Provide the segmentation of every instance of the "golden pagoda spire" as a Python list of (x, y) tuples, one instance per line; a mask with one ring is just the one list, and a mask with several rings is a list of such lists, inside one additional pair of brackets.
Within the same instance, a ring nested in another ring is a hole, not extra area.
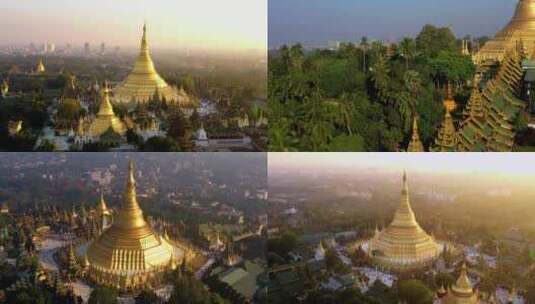
[(90, 135), (94, 137), (98, 137), (104, 133), (110, 128), (115, 132), (121, 135), (126, 134), (126, 127), (122, 122), (115, 114), (109, 96), (109, 86), (106, 80), (103, 90), (103, 94), (102, 101), (100, 104), (99, 111), (95, 119), (91, 124), (89, 131)]
[(98, 203), (97, 210), (97, 212), (101, 215), (110, 215), (109, 210), (106, 204), (104, 198), (104, 194), (102, 190), (101, 192), (100, 199)]
[(123, 202), (120, 208), (120, 212), (117, 213), (116, 218), (113, 224), (119, 228), (130, 228), (143, 227), (147, 225), (143, 217), (143, 213), (138, 204), (136, 194), (136, 190), (134, 174), (134, 163), (131, 159), (129, 162), (129, 171), (126, 185), (126, 189), (123, 195)]
[(109, 98), (109, 91), (110, 93), (109, 87), (107, 81), (106, 81), (104, 85), (103, 94), (103, 98), (99, 108), (99, 113), (98, 111), (97, 116), (115, 116), (115, 114)]
[(143, 27), (143, 31), (141, 43), (141, 50), (148, 50), (148, 46), (146, 36), (146, 22), (145, 20)]
[(459, 292), (466, 293), (473, 293), (473, 290), (472, 285), (468, 277), (467, 272), (467, 267), (465, 262), (463, 262), (461, 269), (460, 275), (452, 289)]
[(44, 73), (46, 70), (44, 65), (42, 61), (42, 59), (40, 59), (38, 64), (37, 66), (36, 73)]
[(140, 52), (134, 66), (132, 73), (135, 74), (145, 74), (154, 77), (159, 77), (154, 67), (154, 65), (150, 55), (150, 52), (147, 40), (147, 30), (146, 23), (144, 23), (143, 28), (143, 32), (140, 45)]
[(0, 92), (2, 96), (6, 96), (9, 90), (9, 84), (7, 80), (8, 79), (3, 79), (2, 84), (0, 86)]
[(412, 136), (407, 149), (407, 152), (424, 152), (424, 148), (422, 143), (419, 137), (418, 124), (417, 118), (418, 117), (414, 116), (413, 121)]
[(435, 147), (433, 150), (436, 152), (455, 152), (457, 143), (456, 132), (450, 112), (445, 108), (445, 115), (441, 127), (438, 132), (437, 138), (435, 140)]
[(450, 82), (449, 83), (449, 79), (447, 83), (446, 82), (445, 93), (445, 98), (443, 102), (444, 106), (446, 109), (446, 110), (450, 112), (456, 109), (457, 105), (455, 100), (454, 100)]
[(475, 119), (484, 117), (484, 112), (485, 110), (483, 106), (483, 100), (481, 92), (479, 90), (478, 81), (476, 77), (474, 77), (472, 91), (469, 99), (465, 109), (463, 113), (466, 118), (470, 118)]
[(465, 261), (463, 263), (459, 277), (456, 282), (451, 288), (451, 292), (448, 293), (444, 298), (444, 303), (459, 304), (476, 304), (480, 303), (478, 294), (474, 292), (473, 288), (467, 273), (467, 267)]
[(417, 227), (418, 225), (416, 221), (415, 216), (410, 204), (409, 194), (409, 190), (406, 171), (404, 169), (403, 176), (403, 187), (402, 187), (400, 203), (394, 215), (393, 221), (390, 226), (395, 227)]

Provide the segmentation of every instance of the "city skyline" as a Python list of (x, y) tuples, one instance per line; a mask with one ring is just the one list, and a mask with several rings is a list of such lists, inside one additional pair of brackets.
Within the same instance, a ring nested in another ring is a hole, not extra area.
[[(137, 47), (143, 23), (147, 22), (148, 34), (151, 45), (158, 49), (196, 49), (233, 50), (266, 49), (267, 39), (267, 0), (238, 0), (227, 3), (211, 0), (202, 0), (187, 4), (187, 11), (185, 1), (156, 0), (149, 3), (141, 1), (105, 1), (101, 0), (83, 3), (75, 3), (63, 0), (54, 0), (45, 2), (8, 0), (0, 3), (0, 28), (2, 28), (3, 45), (21, 45), (51, 43), (58, 45), (72, 44), (81, 46), (88, 41), (96, 50), (103, 41), (107, 46)], [(243, 24), (249, 24), (255, 26), (243, 26)], [(237, 14), (244, 11), (248, 14)], [(99, 13), (95, 14), (96, 9)]]
[(478, 0), (467, 2), (453, 0), (446, 6), (437, 1), (426, 2), (418, 0), (412, 0), (400, 2), (392, 0), (362, 1), (336, 0), (332, 1), (318, 0), (271, 0), (269, 4), (269, 47), (274, 48), (284, 44), (299, 42), (308, 45), (322, 45), (329, 41), (358, 41), (363, 35), (373, 39), (395, 41), (407, 36), (415, 36), (425, 24), (432, 24), (438, 26), (450, 26), (455, 34), (460, 37), (467, 35), (476, 36), (491, 36), (506, 24), (511, 16), (518, 1), (514, 0), (503, 1), (499, 0)]

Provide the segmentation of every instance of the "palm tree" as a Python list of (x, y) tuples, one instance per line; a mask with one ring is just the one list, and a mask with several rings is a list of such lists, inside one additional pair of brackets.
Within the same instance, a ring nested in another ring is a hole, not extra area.
[(390, 68), (388, 62), (386, 58), (383, 54), (379, 54), (379, 55), (373, 64), (370, 70), (371, 72), (371, 78), (374, 83), (374, 87), (378, 95), (383, 102), (387, 102), (387, 88), (390, 82)]
[(423, 88), (422, 84), (422, 80), (419, 73), (413, 70), (408, 70), (404, 75), (404, 84), (405, 88), (409, 95), (410, 99), (410, 106), (413, 111), (415, 111), (418, 100), (418, 98), (422, 93)]
[(363, 36), (361, 39), (360, 46), (362, 50), (363, 54), (363, 72), (366, 72), (366, 52), (369, 46), (368, 39), (366, 36)]
[(409, 67), (409, 61), (415, 56), (416, 44), (414, 39), (410, 38), (407, 37), (402, 40), (399, 45), (399, 50), (401, 54), (401, 56), (405, 59), (406, 69), (410, 68)]
[(335, 105), (337, 109), (335, 114), (339, 123), (341, 123), (347, 131), (349, 135), (352, 135), (352, 129), (351, 127), (354, 115), (355, 107), (354, 101), (349, 94), (345, 93), (336, 101)]
[(304, 52), (301, 44), (296, 44), (290, 48), (289, 53), (290, 62), (292, 67), (294, 68), (301, 69), (302, 67), (304, 56)]
[(305, 108), (304, 127), (306, 138), (311, 145), (312, 151), (319, 151), (324, 148), (325, 148), (331, 138), (332, 140), (334, 129), (333, 118), (333, 114), (330, 106), (323, 101), (319, 88), (312, 96), (306, 98), (303, 107)]

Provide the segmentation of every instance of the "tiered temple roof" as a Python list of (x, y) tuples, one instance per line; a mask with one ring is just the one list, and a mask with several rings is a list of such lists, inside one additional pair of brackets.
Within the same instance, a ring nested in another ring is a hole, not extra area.
[(456, 132), (454, 125), (453, 120), (450, 113), (446, 107), (444, 119), (438, 132), (437, 137), (435, 140), (435, 145), (433, 149), (434, 152), (451, 152), (455, 151), (457, 143), (457, 139)]
[[(525, 55), (522, 51), (523, 47), (520, 41), (516, 47), (511, 49), (505, 56), (495, 77), (488, 81), (481, 95), (481, 103), (482, 108), (479, 112), (483, 114), (478, 117), (475, 115), (469, 115), (462, 124), (457, 137), (459, 142), (457, 147), (458, 151), (510, 151), (513, 149), (515, 133), (514, 126), (515, 121), (525, 106), (525, 102), (518, 98), (523, 76), (522, 61)], [(477, 101), (478, 95), (470, 99), (474, 102), (470, 106), (470, 110), (476, 112), (477, 107), (475, 104)]]
[(409, 197), (409, 193), (406, 173), (403, 174), (403, 188), (399, 206), (394, 215), (393, 220), (388, 227), (381, 231), (377, 231), (374, 237), (369, 241), (368, 248), (368, 253), (373, 259), (376, 264), (383, 267), (396, 270), (401, 270), (418, 268), (434, 261), (439, 255), (441, 251), (441, 246), (419, 226), (411, 207)]
[(421, 141), (419, 136), (418, 125), (417, 117), (414, 117), (413, 121), (412, 136), (407, 149), (407, 152), (425, 152), (424, 147)]
[(472, 90), (471, 95), (465, 108), (463, 112), (465, 119), (470, 117), (474, 119), (485, 118), (485, 109), (483, 105), (483, 101), (481, 93), (479, 88), (479, 84), (474, 79), (474, 82)]

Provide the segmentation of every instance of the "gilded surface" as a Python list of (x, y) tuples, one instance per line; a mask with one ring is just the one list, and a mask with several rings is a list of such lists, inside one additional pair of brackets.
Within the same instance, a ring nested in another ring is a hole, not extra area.
[(462, 266), (460, 275), (456, 282), (447, 293), (442, 300), (441, 303), (446, 304), (476, 304), (480, 303), (477, 295), (474, 291), (471, 283), (468, 277), (466, 264), (463, 264)]
[(417, 267), (437, 258), (440, 252), (440, 245), (420, 227), (416, 220), (414, 213), (410, 205), (408, 185), (406, 175), (404, 173), (402, 194), (399, 206), (390, 225), (381, 232), (377, 231), (374, 237), (370, 241), (368, 250), (375, 260), (383, 266), (396, 269), (410, 268)]
[(118, 134), (123, 135), (126, 133), (126, 128), (122, 121), (114, 114), (113, 108), (110, 102), (109, 95), (109, 91), (106, 86), (103, 91), (103, 96), (102, 101), (100, 105), (99, 111), (95, 119), (90, 125), (89, 132), (92, 137), (98, 137), (104, 133), (110, 128)]
[(167, 240), (153, 232), (143, 217), (143, 213), (137, 202), (133, 163), (131, 161), (129, 169), (129, 175), (123, 201), (114, 218), (113, 224), (98, 238), (89, 246), (86, 255), (90, 270), (90, 274), (94, 280), (100, 283), (114, 286), (118, 284), (120, 288), (129, 288), (145, 284), (153, 275), (170, 269), (174, 258), (173, 247)]
[(535, 42), (535, 0), (520, 0), (517, 5), (515, 13), (513, 17), (506, 27), (496, 34), (495, 38), (487, 42), (479, 52), (475, 55), (474, 60), (478, 64), (483, 63), (486, 61), (502, 61), (507, 50), (514, 48), (517, 41), (522, 40), (526, 46), (531, 47)]
[(168, 85), (160, 76), (157, 72), (152, 61), (146, 35), (146, 26), (144, 26), (141, 42), (140, 52), (132, 70), (125, 80), (114, 89), (114, 98), (117, 102), (128, 103), (133, 101), (138, 102), (147, 102), (157, 94), (161, 100), (165, 99), (167, 102), (176, 103), (183, 107), (196, 107), (196, 102), (182, 90), (176, 88)]

